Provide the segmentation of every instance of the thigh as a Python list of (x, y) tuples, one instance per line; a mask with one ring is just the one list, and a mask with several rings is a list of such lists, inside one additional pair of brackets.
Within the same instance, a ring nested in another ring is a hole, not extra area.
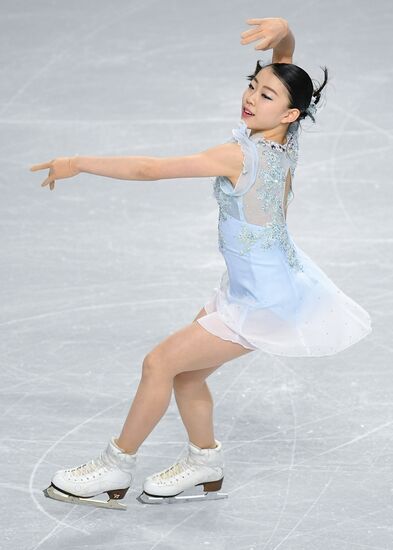
[[(177, 374), (174, 378), (174, 387), (176, 388), (177, 383), (181, 384), (186, 383), (202, 383), (205, 379), (222, 365), (222, 363), (215, 366), (208, 368), (202, 368), (197, 370), (189, 371), (184, 371)], [(201, 309), (193, 320), (194, 321), (203, 316), (207, 314), (207, 313), (203, 306)]]
[(211, 333), (199, 324), (196, 319), (205, 313), (201, 310), (196, 318), (192, 322), (165, 339), (149, 352), (147, 364), (154, 370), (160, 370), (163, 374), (168, 375), (173, 377), (181, 373), (198, 371), (202, 369), (216, 369), (224, 363), (253, 351), (237, 343), (223, 339)]

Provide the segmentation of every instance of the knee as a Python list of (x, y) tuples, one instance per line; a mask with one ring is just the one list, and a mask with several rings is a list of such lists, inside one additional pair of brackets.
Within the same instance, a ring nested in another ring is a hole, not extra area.
[(156, 352), (149, 352), (144, 358), (142, 365), (142, 375), (146, 377), (157, 377), (162, 376), (165, 372), (164, 361), (160, 354)]

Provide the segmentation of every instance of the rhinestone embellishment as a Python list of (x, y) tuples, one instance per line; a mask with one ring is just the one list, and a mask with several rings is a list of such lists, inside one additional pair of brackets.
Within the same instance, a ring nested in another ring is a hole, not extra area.
[[(280, 144), (262, 137), (253, 140), (257, 145), (262, 167), (257, 174), (255, 184), (255, 195), (260, 207), (261, 211), (265, 213), (264, 218), (268, 220), (260, 229), (255, 229), (255, 224), (242, 223), (241, 228), (237, 236), (240, 246), (240, 254), (247, 254), (254, 245), (266, 249), (277, 243), (283, 251), (289, 266), (296, 271), (304, 270), (289, 235), (282, 203), (287, 169), (283, 168), (289, 164), (289, 169), (293, 178), (298, 156), (298, 146), (297, 131), (300, 124), (296, 123), (289, 126), (286, 144)], [(218, 227), (218, 247), (222, 252), (226, 243), (221, 225), (227, 218), (233, 206), (233, 202), (240, 198), (227, 193), (226, 194), (221, 185), (221, 176), (214, 178), (214, 195), (219, 206)], [(248, 129), (242, 120), (238, 127), (242, 130), (240, 137), (238, 131), (230, 141), (237, 141), (242, 145), (242, 140), (253, 138), (247, 135)], [(288, 204), (294, 196), (291, 189), (286, 200)], [(289, 162), (283, 163), (283, 155), (287, 155)], [(247, 173), (243, 159), (243, 167), (242, 174)]]

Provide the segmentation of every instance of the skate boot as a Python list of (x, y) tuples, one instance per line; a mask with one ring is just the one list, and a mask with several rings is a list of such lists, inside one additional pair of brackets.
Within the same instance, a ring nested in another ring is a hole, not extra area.
[(167, 469), (148, 476), (143, 483), (143, 492), (136, 498), (140, 503), (155, 504), (182, 502), (194, 500), (205, 500), (227, 498), (228, 494), (220, 492), (223, 480), (224, 459), (223, 458), (222, 443), (216, 440), (216, 448), (201, 448), (188, 441), (188, 454)]
[[(112, 437), (105, 450), (101, 451), (99, 456), (80, 466), (69, 469), (58, 470), (52, 477), (51, 485), (43, 491), (46, 497), (75, 504), (84, 504), (99, 507), (126, 510), (127, 506), (117, 501), (123, 499), (131, 485), (136, 467), (137, 453), (133, 454), (127, 453), (117, 445), (115, 437)], [(90, 498), (105, 492), (110, 496), (107, 501)]]

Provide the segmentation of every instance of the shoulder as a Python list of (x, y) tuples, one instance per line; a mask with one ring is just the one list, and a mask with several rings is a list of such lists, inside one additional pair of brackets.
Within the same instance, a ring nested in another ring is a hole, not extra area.
[(236, 173), (236, 171), (243, 162), (243, 155), (241, 147), (235, 141), (227, 141), (227, 142), (214, 146), (202, 152), (201, 155), (222, 167), (223, 172), (222, 175), (226, 175)]
[(215, 159), (225, 168), (221, 174), (226, 177), (233, 183), (239, 178), (239, 174), (247, 174), (258, 162), (258, 150), (255, 142), (250, 139), (250, 130), (242, 119), (236, 126), (232, 128), (231, 133), (225, 143), (216, 146), (205, 152), (205, 154), (214, 155)]

